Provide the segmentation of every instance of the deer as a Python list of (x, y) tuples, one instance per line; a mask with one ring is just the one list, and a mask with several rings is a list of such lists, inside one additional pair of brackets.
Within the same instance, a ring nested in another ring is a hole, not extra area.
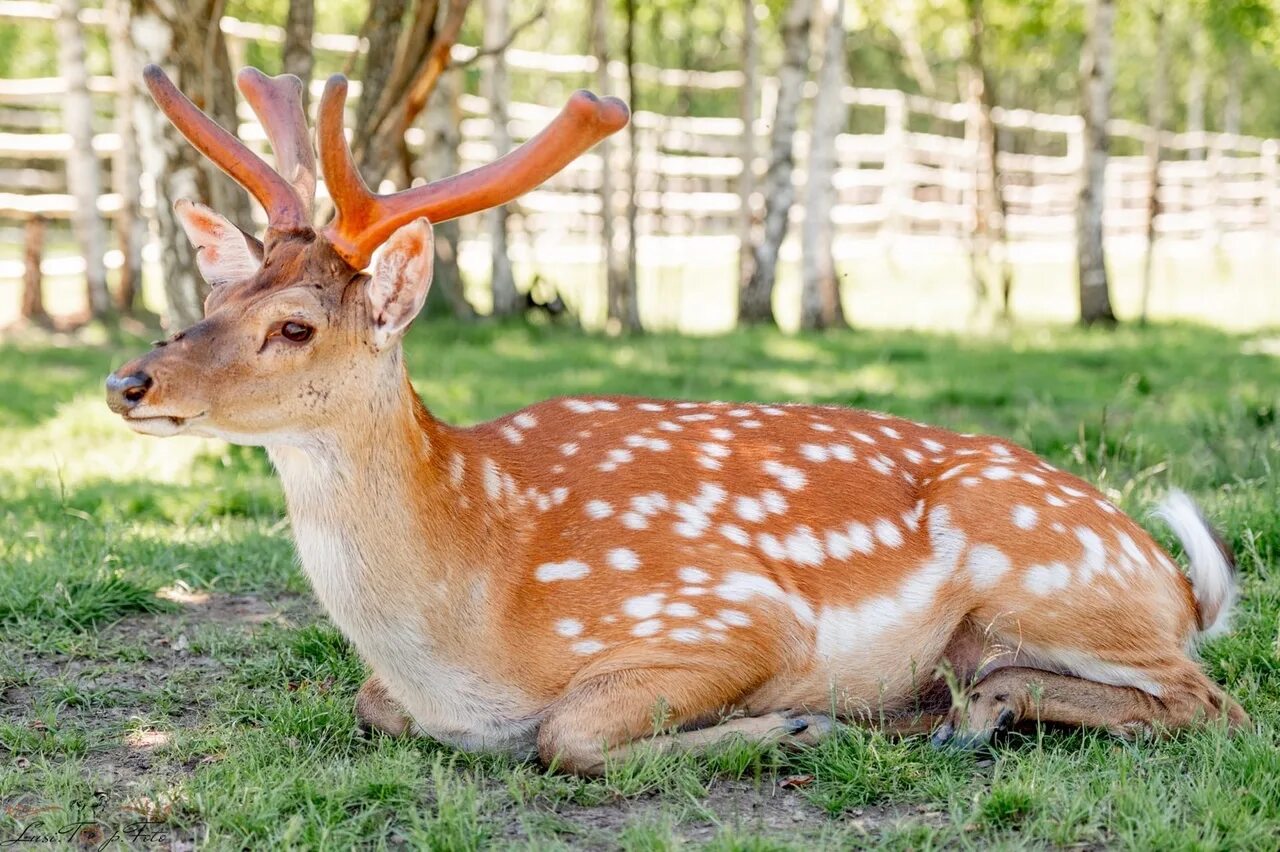
[[(561, 397), (464, 429), (435, 419), (411, 385), (401, 342), (429, 292), (434, 261), (432, 224), (506, 203), (539, 185), (630, 119), (623, 102), (578, 91), (543, 131), (490, 165), (400, 192), (375, 195), (360, 178), (344, 133), (345, 77), (330, 77), (319, 101), (313, 149), (296, 78), (242, 69), (236, 84), (267, 132), (275, 169), (201, 111), (154, 65), (144, 78), (159, 108), (192, 144), (258, 199), (269, 220), (262, 241), (197, 202), (174, 205), (210, 289), (203, 319), (117, 369), (106, 381), (107, 403), (133, 431), (148, 436), (195, 435), (264, 448), (280, 478), (300, 564), (323, 608), (372, 671), (355, 696), (354, 718), (370, 733), (429, 737), (458, 749), (505, 753), (590, 776), (640, 751), (701, 754), (732, 739), (766, 747), (816, 744), (847, 722), (903, 735), (928, 734), (937, 746), (978, 749), (1017, 727), (1047, 723), (1131, 736), (1219, 724), (1234, 732), (1251, 724), (1242, 707), (1204, 673), (1197, 644), (1225, 630), (1238, 587), (1232, 553), (1189, 496), (1173, 489), (1158, 509), (1188, 556), (1183, 570), (1142, 526), (1091, 485), (1004, 438), (954, 432), (883, 413), (827, 405), (681, 401), (610, 395)], [(313, 226), (317, 155), (336, 213), (324, 227)]]

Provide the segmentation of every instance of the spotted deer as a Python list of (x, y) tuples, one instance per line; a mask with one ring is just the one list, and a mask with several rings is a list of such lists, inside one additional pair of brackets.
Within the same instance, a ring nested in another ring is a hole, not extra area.
[(1249, 719), (1196, 663), (1195, 643), (1225, 627), (1235, 592), (1232, 557), (1190, 500), (1175, 492), (1161, 510), (1189, 556), (1185, 574), (1143, 529), (1093, 487), (1003, 439), (951, 432), (885, 414), (830, 406), (678, 401), (610, 396), (556, 398), (470, 428), (453, 427), (435, 419), (414, 392), (403, 359), (401, 337), (425, 300), (434, 264), (431, 224), (506, 202), (540, 183), (629, 119), (623, 103), (579, 92), (543, 133), (488, 167), (392, 195), (370, 193), (353, 164), (343, 130), (345, 79), (330, 78), (318, 108), (319, 165), (337, 212), (326, 228), (311, 226), (316, 169), (296, 79), (243, 70), (237, 84), (267, 131), (277, 171), (201, 113), (157, 68), (145, 78), (160, 108), (196, 147), (256, 196), (270, 220), (262, 243), (198, 203), (179, 202), (176, 209), (211, 288), (204, 319), (120, 368), (107, 381), (108, 404), (138, 433), (199, 435), (265, 447), (281, 479), (301, 564), (327, 612), (373, 670), (355, 700), (360, 722), (392, 734), (421, 734), (467, 749), (533, 754), (573, 772), (594, 773), (637, 748), (698, 751), (735, 735), (754, 741), (814, 741), (841, 719), (906, 732), (935, 730), (934, 741), (973, 747), (1020, 722), (1045, 721), (1125, 733)]

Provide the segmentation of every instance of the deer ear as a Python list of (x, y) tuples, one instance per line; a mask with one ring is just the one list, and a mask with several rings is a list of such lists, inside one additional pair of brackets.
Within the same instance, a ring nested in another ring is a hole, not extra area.
[(434, 260), (433, 230), (427, 218), (419, 218), (397, 230), (378, 251), (367, 287), (367, 295), (371, 309), (374, 345), (382, 350), (399, 337), (422, 308), (431, 283)]
[(213, 287), (246, 280), (254, 276), (262, 266), (263, 248), (261, 243), (206, 206), (180, 198), (174, 205), (175, 214), (196, 251), (197, 266), (203, 278)]

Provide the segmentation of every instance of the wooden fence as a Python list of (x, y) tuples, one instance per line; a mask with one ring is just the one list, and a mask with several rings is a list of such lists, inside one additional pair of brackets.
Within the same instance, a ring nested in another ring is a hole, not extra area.
[[(969, 104), (944, 102), (893, 90), (850, 87), (843, 91), (855, 126), (874, 131), (841, 134), (837, 141), (836, 254), (847, 257), (875, 244), (920, 236), (964, 243), (974, 225), (977, 145)], [(736, 249), (742, 214), (740, 196), (742, 122), (737, 118), (663, 115), (642, 110), (635, 114), (637, 149), (629, 152), (624, 134), (614, 143), (612, 169), (621, 173), (627, 157), (637, 157), (638, 239), (644, 242), (677, 240), (682, 254), (715, 245)], [(1231, 231), (1270, 234), (1280, 231), (1280, 182), (1277, 178), (1278, 140), (1213, 133), (1165, 133), (1161, 137), (1165, 158), (1159, 166), (1157, 235), (1163, 239), (1216, 241)], [(1080, 117), (997, 108), (1007, 232), (1014, 253), (1069, 252), (1074, 238), (1074, 215), (1083, 141)], [(66, 191), (63, 161), (72, 141), (59, 130), (59, 99), (67, 90), (61, 78), (0, 80), (0, 226), (16, 240), (24, 222), (34, 217), (63, 221), (74, 211), (74, 200)], [(511, 252), (547, 263), (598, 260), (602, 205), (597, 192), (602, 160), (593, 152), (516, 204)], [(1109, 125), (1114, 152), (1108, 166), (1105, 223), (1108, 238), (1145, 238), (1151, 164), (1140, 153), (1151, 129), (1116, 119)], [(468, 168), (493, 159), (487, 101), (463, 94), (461, 161)], [(565, 89), (597, 67), (594, 57), (507, 51), (511, 71), (566, 77)], [(636, 76), (648, 84), (713, 90), (738, 88), (743, 78), (738, 71), (702, 72), (640, 66)], [(559, 104), (511, 103), (511, 137), (526, 140), (551, 118)], [(226, 18), (222, 22), (234, 59), (248, 40), (282, 41), (280, 29)], [(53, 5), (35, 2), (0, 2), (0, 17), (47, 21), (57, 15)], [(763, 155), (772, 121), (774, 81), (765, 80), (755, 133)], [(102, 127), (109, 127), (114, 79), (91, 78)], [(362, 48), (356, 36), (316, 34), (315, 49), (345, 53)], [(249, 110), (242, 105), (240, 137), (260, 148), (266, 138)], [(93, 144), (107, 172), (120, 141), (114, 133), (98, 133)], [(45, 258), (44, 274), (73, 274), (83, 266), (77, 257)], [(475, 222), (464, 223), (464, 243), (481, 250), (486, 240)], [(109, 219), (120, 210), (120, 197), (108, 192), (98, 200), (99, 212)], [(22, 259), (0, 259), (0, 278), (22, 277)], [(795, 181), (803, 183), (806, 139), (800, 134)], [(610, 63), (616, 91), (625, 95), (625, 68)], [(81, 19), (88, 25), (102, 25), (102, 12), (86, 8)], [(416, 128), (407, 135), (410, 147), (420, 147), (426, 135)], [(457, 59), (472, 58), (475, 47), (457, 46)], [(749, 166), (762, 175), (766, 164), (762, 156)], [(757, 195), (751, 205), (758, 216), (764, 203)], [(621, 215), (626, 199), (617, 199), (613, 215)], [(118, 252), (108, 253), (108, 266), (119, 264)], [(144, 207), (154, 197), (144, 186)]]

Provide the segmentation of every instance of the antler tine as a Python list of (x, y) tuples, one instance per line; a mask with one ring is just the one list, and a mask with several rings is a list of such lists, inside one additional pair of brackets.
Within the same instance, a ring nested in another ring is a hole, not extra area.
[(316, 164), (311, 136), (302, 104), (303, 82), (296, 76), (288, 74), (271, 77), (252, 67), (246, 67), (237, 74), (237, 86), (265, 129), (276, 160), (276, 171), (290, 183), (306, 208), (309, 221), (314, 201), (316, 185)]
[(221, 127), (198, 108), (179, 90), (157, 65), (148, 65), (144, 70), (144, 80), (155, 102), (173, 124), (193, 146), (252, 194), (265, 208), (271, 228), (279, 230), (301, 230), (310, 226), (306, 207), (292, 185), (233, 135)]
[(420, 216), (437, 223), (501, 205), (537, 187), (598, 142), (625, 126), (630, 115), (625, 103), (615, 98), (600, 98), (587, 91), (577, 91), (553, 121), (536, 136), (494, 162), (465, 173), (386, 196), (371, 193), (357, 171), (343, 133), (342, 114), (346, 91), (346, 80), (337, 75), (328, 81), (321, 105), (318, 138), (321, 166), (338, 214), (323, 232), (338, 253), (356, 269), (367, 265), (374, 250), (398, 228)]

